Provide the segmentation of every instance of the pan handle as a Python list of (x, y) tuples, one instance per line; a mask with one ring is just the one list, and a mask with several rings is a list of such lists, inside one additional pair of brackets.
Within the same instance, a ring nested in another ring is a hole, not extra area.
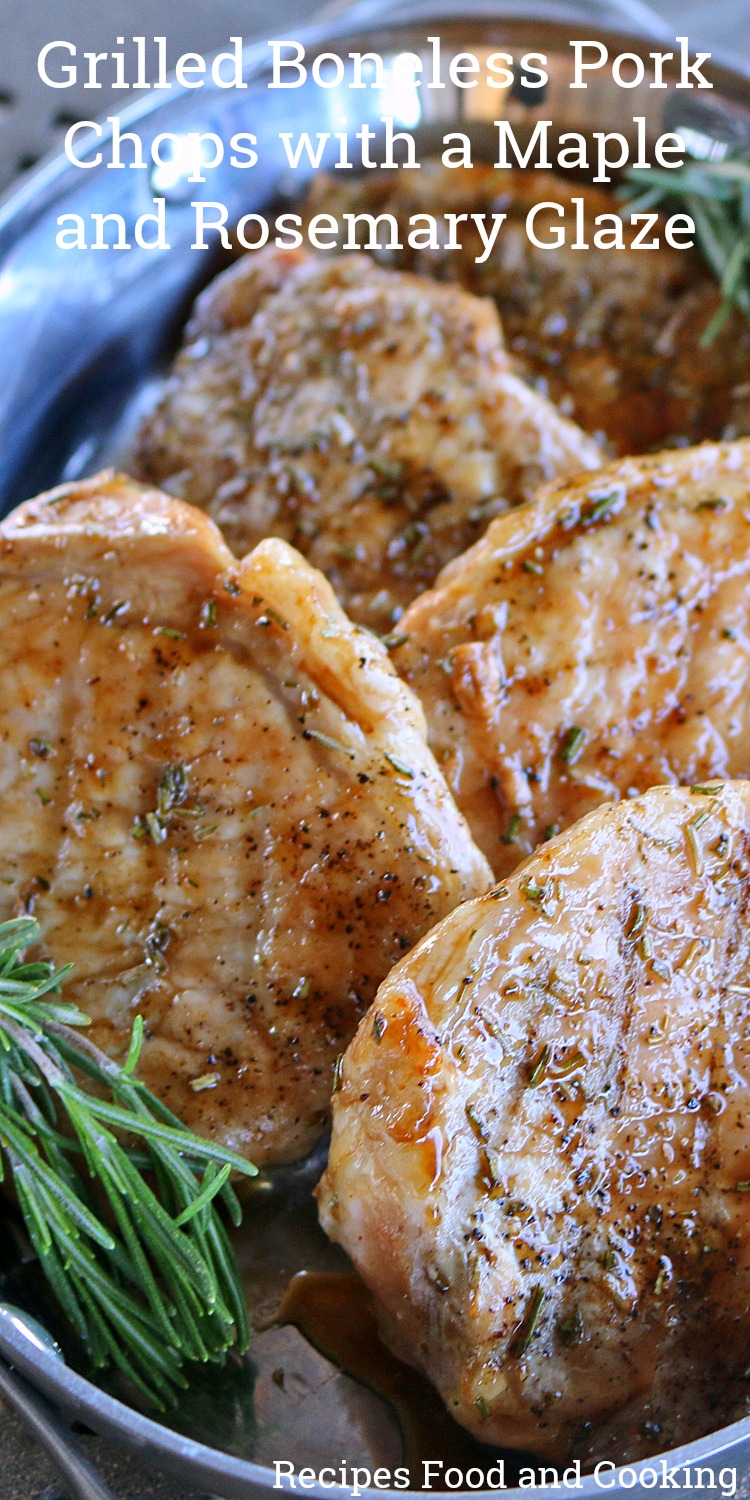
[(72, 1500), (114, 1500), (113, 1494), (75, 1441), (67, 1427), (45, 1398), (39, 1395), (18, 1375), (0, 1361), (0, 1394), (31, 1430), (53, 1460), (65, 1482)]
[[(529, 0), (520, 8), (517, 0), (470, 0), (464, 7), (467, 16), (487, 16), (498, 19), (535, 19), (570, 23), (576, 25), (620, 27), (661, 44), (674, 41), (674, 35), (666, 23), (645, 0)], [(438, 20), (444, 15), (454, 20), (458, 17), (455, 0), (394, 0), (339, 0), (328, 0), (314, 15), (314, 22), (351, 21), (353, 30), (374, 20), (396, 23), (425, 20)]]

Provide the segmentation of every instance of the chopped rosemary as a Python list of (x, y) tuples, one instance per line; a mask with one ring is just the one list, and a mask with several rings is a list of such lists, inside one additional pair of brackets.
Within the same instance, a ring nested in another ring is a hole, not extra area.
[(221, 1075), (214, 1071), (205, 1074), (195, 1079), (191, 1080), (190, 1085), (191, 1089), (195, 1092), (200, 1092), (214, 1088), (221, 1082)]
[(571, 766), (580, 758), (586, 740), (587, 732), (585, 728), (578, 726), (572, 726), (564, 733), (559, 752), (560, 758), (566, 765)]
[(480, 1161), (479, 1178), (479, 1183), (488, 1193), (496, 1193), (501, 1184), (496, 1173), (492, 1160), (485, 1146), (481, 1146), (479, 1156)]
[(159, 782), (157, 790), (157, 811), (160, 818), (165, 818), (178, 806), (186, 800), (188, 792), (188, 779), (186, 769), (183, 762), (168, 764)]
[(536, 1087), (541, 1081), (547, 1071), (551, 1056), (551, 1049), (546, 1043), (542, 1048), (530, 1071), (528, 1079), (528, 1087)]
[(509, 1354), (514, 1358), (520, 1358), (528, 1348), (537, 1330), (542, 1311), (546, 1298), (546, 1293), (542, 1287), (537, 1286), (531, 1296), (522, 1320), (509, 1346)]
[(486, 1144), (489, 1140), (489, 1131), (476, 1112), (475, 1108), (471, 1103), (467, 1103), (465, 1107), (466, 1117), (476, 1137), (482, 1144)]
[(681, 971), (688, 973), (692, 970), (699, 958), (705, 951), (702, 941), (695, 938), (692, 942), (682, 963), (678, 966)]
[(719, 284), (722, 301), (700, 337), (700, 347), (708, 347), (736, 308), (750, 320), (750, 280), (747, 273), (750, 260), (750, 162), (739, 152), (731, 151), (719, 161), (693, 161), (670, 171), (630, 169), (626, 175), (631, 185), (641, 190), (637, 198), (628, 203), (628, 209), (652, 207), (667, 201), (680, 201), (694, 221), (698, 246)]
[(713, 512), (719, 511), (728, 507), (730, 503), (725, 497), (712, 497), (699, 501), (694, 508), (696, 513), (708, 511)]
[(633, 938), (640, 934), (646, 922), (646, 909), (642, 904), (634, 902), (625, 929), (625, 936)]
[(557, 1331), (560, 1339), (564, 1346), (568, 1348), (576, 1347), (582, 1342), (584, 1331), (583, 1321), (580, 1310), (576, 1309), (557, 1324)]
[(697, 831), (714, 814), (720, 805), (718, 799), (715, 799), (709, 807), (701, 809), (691, 820), (692, 827)]
[(313, 729), (305, 728), (303, 731), (303, 739), (308, 740), (313, 739), (328, 748), (343, 753), (353, 760), (355, 757), (355, 752), (345, 745), (328, 735), (320, 731)]
[(415, 774), (413, 769), (397, 757), (388, 752), (385, 752), (385, 758), (396, 771), (410, 779), (413, 779)]
[(514, 842), (521, 826), (522, 819), (520, 813), (516, 812), (511, 815), (504, 834), (501, 837), (500, 841), (504, 844), (509, 845)]
[(594, 524), (608, 515), (613, 506), (622, 496), (622, 492), (619, 488), (603, 494), (595, 492), (590, 492), (588, 497), (593, 503), (591, 507), (582, 517), (583, 524), (587, 526)]
[(158, 844), (165, 842), (168, 836), (170, 826), (176, 817), (194, 818), (201, 815), (203, 810), (198, 803), (194, 808), (185, 807), (189, 789), (188, 776), (183, 762), (167, 764), (158, 784), (156, 798), (156, 808), (138, 816), (132, 830), (132, 836), (137, 839), (143, 839), (150, 836), (153, 843)]
[(102, 624), (106, 626), (112, 623), (121, 615), (129, 609), (129, 601), (122, 600), (115, 601), (102, 618)]
[(702, 854), (695, 828), (692, 823), (686, 826), (684, 830), (686, 853), (693, 875), (698, 877), (703, 871)]
[(288, 622), (275, 610), (268, 606), (264, 606), (263, 613), (257, 618), (256, 623), (259, 626), (267, 626), (272, 622), (282, 629), (287, 631), (290, 627)]
[[(0, 1174), (9, 1173), (30, 1240), (54, 1294), (95, 1368), (116, 1367), (147, 1401), (163, 1410), (187, 1384), (181, 1367), (187, 1361), (221, 1361), (232, 1344), (245, 1349), (249, 1336), (246, 1307), (234, 1256), (215, 1203), (219, 1196), (236, 1224), (241, 1212), (228, 1178), (231, 1171), (254, 1176), (255, 1168), (232, 1152), (194, 1135), (134, 1077), (143, 1037), (143, 1020), (137, 1016), (125, 1064), (114, 1063), (78, 1032), (89, 1020), (75, 1005), (57, 997), (67, 970), (55, 972), (49, 963), (25, 959), (24, 950), (39, 939), (38, 923), (26, 916), (0, 925)], [(94, 1086), (91, 1094), (80, 1085), (82, 1076)]]
[(557, 908), (557, 903), (555, 899), (551, 882), (548, 879), (542, 887), (535, 880), (529, 880), (521, 886), (522, 894), (539, 913), (549, 919), (554, 915)]
[(581, 1066), (585, 1065), (586, 1059), (577, 1047), (574, 1052), (559, 1065), (555, 1069), (555, 1080), (566, 1077)]

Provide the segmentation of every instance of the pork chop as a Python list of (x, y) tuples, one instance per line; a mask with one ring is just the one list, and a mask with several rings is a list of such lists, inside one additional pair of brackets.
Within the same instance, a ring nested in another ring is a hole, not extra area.
[(285, 537), (326, 574), (351, 617), (387, 632), (408, 602), (433, 581), (440, 567), (476, 539), (492, 516), (529, 496), (542, 480), (596, 466), (603, 460), (596, 444), (511, 371), (494, 305), (457, 289), (377, 267), (363, 254), (328, 259), (270, 249), (245, 258), (214, 281), (199, 300), (182, 349), (158, 406), (141, 430), (135, 462), (138, 475), (209, 511), (238, 556), (268, 533)]
[[(371, 244), (370, 216), (380, 216), (378, 262), (459, 284), (465, 290), (495, 299), (514, 369), (545, 392), (588, 432), (604, 435), (616, 454), (629, 455), (681, 443), (741, 435), (750, 431), (750, 324), (739, 308), (722, 310), (721, 287), (699, 251), (669, 248), (661, 226), (658, 243), (645, 254), (596, 246), (596, 217), (617, 207), (607, 189), (544, 169), (510, 170), (475, 161), (471, 168), (448, 168), (428, 158), (416, 172), (314, 173), (301, 212), (307, 222), (323, 209), (342, 225), (342, 238), (353, 230), (344, 214), (359, 215), (356, 230), (363, 244)], [(408, 249), (409, 217), (414, 214), (435, 213), (441, 228), (445, 211), (465, 216), (457, 231), (460, 248)], [(527, 214), (543, 203), (548, 206), (535, 221), (534, 232), (544, 240), (561, 225), (554, 204), (565, 208), (566, 242), (551, 249), (534, 245), (527, 231)], [(489, 258), (470, 215), (490, 215), (499, 211), (507, 215)], [(583, 220), (584, 255), (571, 229), (579, 205)], [(403, 249), (392, 250), (385, 216), (391, 214)], [(643, 226), (630, 228), (625, 214), (624, 235), (626, 245)]]
[(438, 926), (388, 977), (345, 1055), (336, 1095), (329, 1165), (317, 1191), (326, 1233), (345, 1248), (377, 1299), (382, 1332), (394, 1351), (433, 1379), (452, 1414), (480, 1439), (559, 1460), (570, 1455), (628, 1461), (690, 1441), (749, 1408), (750, 1236), (750, 782), (653, 789), (632, 802), (601, 808), (540, 850), (496, 890), (463, 906)]
[(207, 517), (190, 507), (118, 477), (104, 475), (24, 504), (0, 526), (0, 919), (33, 910), (52, 960), (74, 965), (67, 991), (93, 1019), (92, 1038), (114, 1056), (123, 1056), (136, 1013), (147, 1023), (139, 1071), (149, 1086), (193, 1127), (264, 1163), (300, 1157), (326, 1127), (333, 1062), (393, 962), (458, 901), (485, 888), (490, 876), (426, 747), (421, 712), (377, 641), (348, 622), (325, 580), (282, 541), (268, 540), (238, 564)]
[(494, 521), (481, 541), (444, 571), (434, 590), (414, 602), (399, 627), (409, 639), (393, 656), (398, 667), (420, 696), (427, 715), (432, 748), (479, 842), (500, 877), (537, 844), (605, 800), (629, 796), (651, 785), (750, 775), (750, 439), (617, 462), (589, 477), (548, 487), (531, 505)]

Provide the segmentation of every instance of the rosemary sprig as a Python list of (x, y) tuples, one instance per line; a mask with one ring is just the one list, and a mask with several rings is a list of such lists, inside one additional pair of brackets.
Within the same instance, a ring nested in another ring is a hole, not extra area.
[[(182, 1367), (189, 1360), (222, 1362), (229, 1347), (246, 1348), (249, 1338), (247, 1312), (233, 1252), (216, 1204), (220, 1198), (234, 1224), (241, 1222), (240, 1206), (228, 1180), (231, 1171), (254, 1176), (256, 1168), (236, 1155), (193, 1134), (135, 1077), (144, 1025), (137, 1016), (126, 1061), (115, 1064), (79, 1033), (90, 1021), (75, 1005), (57, 999), (66, 970), (57, 971), (47, 962), (26, 962), (23, 951), (40, 938), (37, 922), (25, 916), (0, 924), (0, 1182), (9, 1173), (28, 1234), (53, 1292), (95, 1368), (117, 1367), (148, 1402), (163, 1410), (187, 1384)], [(80, 1085), (81, 1074), (94, 1085), (91, 1093)]]
[(627, 188), (622, 191), (628, 196), (627, 207), (631, 212), (645, 210), (669, 201), (678, 201), (694, 220), (698, 244), (705, 259), (719, 283), (722, 301), (701, 335), (700, 347), (708, 347), (736, 307), (750, 320), (750, 162), (740, 154), (731, 153), (720, 161), (695, 161), (672, 170), (630, 169), (625, 173), (628, 183), (643, 190), (635, 198)]

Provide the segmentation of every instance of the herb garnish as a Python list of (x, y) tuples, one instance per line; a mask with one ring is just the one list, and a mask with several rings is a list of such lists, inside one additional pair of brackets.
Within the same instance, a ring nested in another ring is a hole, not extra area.
[(486, 1126), (477, 1113), (474, 1107), (471, 1103), (466, 1103), (465, 1110), (466, 1117), (476, 1137), (482, 1144), (486, 1144), (490, 1138), (489, 1132)]
[[(227, 1179), (232, 1171), (254, 1176), (256, 1168), (233, 1153), (193, 1134), (134, 1077), (143, 1037), (143, 1020), (137, 1016), (126, 1061), (117, 1065), (78, 1033), (90, 1021), (75, 1005), (57, 998), (66, 970), (56, 972), (48, 962), (26, 960), (24, 950), (39, 939), (38, 923), (23, 917), (0, 924), (0, 1179), (9, 1174), (30, 1239), (54, 1294), (96, 1368), (117, 1367), (149, 1403), (163, 1409), (187, 1383), (181, 1368), (186, 1361), (221, 1361), (232, 1344), (244, 1350), (249, 1337), (245, 1302), (233, 1253), (214, 1200), (221, 1197), (234, 1224), (240, 1223), (240, 1207)], [(95, 1094), (81, 1088), (81, 1074), (94, 1083)]]
[(720, 305), (701, 335), (700, 346), (704, 348), (710, 345), (736, 307), (750, 320), (750, 280), (747, 273), (750, 260), (750, 162), (730, 152), (723, 160), (691, 162), (670, 171), (630, 169), (626, 174), (630, 183), (644, 188), (643, 192), (627, 205), (630, 210), (654, 207), (668, 200), (679, 200), (693, 219), (699, 248), (718, 281), (722, 298)]
[(558, 1324), (557, 1331), (561, 1341), (566, 1348), (576, 1348), (582, 1341), (584, 1332), (583, 1321), (580, 1311), (576, 1309)]
[(341, 742), (322, 732), (314, 729), (304, 728), (302, 736), (304, 740), (315, 740), (327, 748), (344, 753), (351, 759), (355, 759), (355, 751)]
[(571, 766), (579, 759), (583, 749), (587, 734), (586, 728), (578, 726), (573, 726), (565, 732), (562, 740), (559, 754), (561, 759), (566, 765)]
[(170, 826), (176, 817), (186, 817), (195, 818), (203, 815), (204, 810), (200, 803), (191, 808), (184, 806), (189, 792), (188, 774), (184, 763), (179, 762), (166, 765), (157, 787), (156, 808), (137, 818), (132, 832), (134, 837), (142, 839), (148, 834), (155, 844), (162, 843), (167, 839)]
[(501, 835), (500, 840), (503, 844), (509, 845), (514, 843), (521, 826), (522, 818), (520, 813), (514, 811), (509, 820), (505, 833)]
[(405, 776), (410, 779), (414, 778), (414, 770), (399, 758), (385, 751), (385, 758), (393, 768), (400, 774)]
[(622, 499), (622, 489), (618, 488), (604, 493), (594, 491), (590, 492), (588, 498), (593, 502), (590, 508), (581, 517), (582, 525), (587, 526), (595, 524), (607, 516), (617, 501)]
[(694, 508), (696, 513), (707, 511), (715, 512), (726, 508), (730, 503), (725, 497), (714, 497), (705, 499), (697, 503)]
[(531, 1068), (528, 1079), (528, 1086), (533, 1087), (537, 1086), (543, 1078), (547, 1070), (551, 1056), (551, 1050), (548, 1044), (544, 1044), (538, 1057)]
[(531, 1296), (521, 1323), (509, 1346), (509, 1354), (514, 1358), (519, 1358), (524, 1354), (536, 1333), (546, 1297), (543, 1287), (537, 1286)]
[(543, 886), (531, 878), (521, 886), (522, 895), (527, 899), (537, 912), (549, 919), (553, 917), (557, 908), (557, 904), (551, 879), (546, 880)]

